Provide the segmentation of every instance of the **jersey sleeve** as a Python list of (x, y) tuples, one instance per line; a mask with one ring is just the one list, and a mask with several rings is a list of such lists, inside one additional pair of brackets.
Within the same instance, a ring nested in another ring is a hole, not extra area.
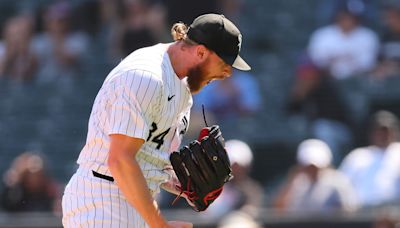
[(132, 70), (132, 71), (121, 73), (124, 74), (114, 80), (112, 84), (115, 97), (114, 101), (111, 105), (110, 122), (110, 126), (108, 134), (121, 134), (136, 138), (146, 139), (149, 132), (149, 123), (151, 118), (153, 107), (159, 105), (157, 104), (161, 89), (161, 82), (150, 72), (138, 70)]

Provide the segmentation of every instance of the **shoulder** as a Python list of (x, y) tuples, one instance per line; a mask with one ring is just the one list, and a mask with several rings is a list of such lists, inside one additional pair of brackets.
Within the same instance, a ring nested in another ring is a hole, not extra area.
[(393, 142), (395, 143), (391, 143), (389, 147), (390, 148), (396, 149), (400, 151), (400, 142)]
[(369, 147), (361, 147), (353, 150), (344, 158), (347, 159), (352, 159), (350, 160), (362, 158), (366, 156), (370, 156), (371, 152), (371, 148)]
[(377, 37), (377, 34), (371, 29), (367, 27), (363, 26), (359, 26), (356, 31), (361, 34), (363, 35), (374, 36), (372, 37)]
[(154, 72), (143, 69), (139, 69), (121, 68), (120, 69), (117, 67), (110, 73), (105, 82), (105, 84), (110, 83), (110, 84), (119, 85), (126, 87), (137, 88), (141, 87), (145, 85), (149, 86), (152, 85), (157, 86), (161, 86), (163, 83), (161, 78), (155, 73)]
[(120, 70), (114, 73), (112, 71), (103, 84), (101, 90), (106, 94), (114, 99), (118, 99), (124, 102), (133, 103), (139, 102), (140, 105), (147, 106), (150, 104), (156, 104), (161, 99), (159, 98), (163, 96), (162, 92), (163, 85), (162, 81), (151, 72), (139, 69), (131, 69), (127, 70)]
[(326, 26), (319, 28), (313, 32), (312, 37), (317, 38), (315, 37), (319, 38), (332, 35), (335, 34), (337, 34), (338, 30), (337, 26), (333, 25), (330, 25)]
[(333, 25), (329, 25), (329, 26), (322, 27), (314, 31), (311, 36), (309, 42), (309, 46), (312, 48), (319, 48), (329, 46), (336, 43), (336, 42), (339, 38), (339, 32), (337, 26)]
[(368, 166), (374, 158), (374, 153), (371, 146), (367, 147), (363, 147), (357, 148), (350, 152), (344, 159), (341, 165), (341, 168), (346, 169), (346, 168), (355, 166), (359, 167)]
[(358, 43), (363, 43), (365, 44), (377, 46), (379, 42), (379, 37), (373, 30), (363, 26), (359, 26), (353, 33), (353, 37), (357, 40)]
[(110, 73), (107, 78), (109, 80), (119, 76), (122, 77), (142, 77), (149, 80), (156, 82), (162, 82), (162, 76), (164, 71), (163, 66), (163, 62), (165, 58), (166, 50), (162, 45), (158, 44), (150, 47), (141, 48), (133, 52), (121, 61)]
[(167, 55), (167, 44), (158, 44), (156, 45), (139, 49), (133, 52), (129, 55), (119, 64), (126, 68), (131, 69), (147, 71), (161, 78), (164, 73), (169, 70), (169, 65)]
[(394, 142), (389, 145), (387, 149), (387, 153), (391, 160), (394, 160), (399, 161), (400, 159), (400, 152), (399, 154), (400, 148), (400, 142)]

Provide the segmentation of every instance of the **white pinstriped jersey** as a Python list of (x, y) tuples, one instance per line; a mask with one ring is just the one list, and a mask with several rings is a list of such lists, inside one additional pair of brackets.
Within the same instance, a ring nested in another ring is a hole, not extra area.
[(119, 65), (110, 72), (102, 86), (94, 102), (88, 125), (88, 133), (86, 143), (80, 154), (77, 162), (82, 167), (102, 174), (111, 176), (107, 163), (110, 141), (108, 134), (121, 134), (146, 140), (136, 157), (149, 187), (153, 193), (159, 192), (159, 184), (165, 181), (170, 177), (162, 169), (169, 164), (169, 153), (178, 149), (183, 135), (187, 130), (192, 98), (186, 80), (180, 80), (173, 70), (167, 51), (169, 44), (157, 44), (157, 45), (137, 50), (124, 59)]

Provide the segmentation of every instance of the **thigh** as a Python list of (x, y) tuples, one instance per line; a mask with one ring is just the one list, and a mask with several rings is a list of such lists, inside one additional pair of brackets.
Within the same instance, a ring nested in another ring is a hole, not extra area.
[(64, 193), (62, 202), (63, 212), (63, 218), (62, 222), (64, 227), (114, 227), (132, 227), (145, 228), (147, 226), (143, 219), (139, 214), (125, 199), (121, 194), (122, 194), (116, 186), (110, 182), (96, 178), (83, 177), (75, 174), (71, 179), (66, 188)]

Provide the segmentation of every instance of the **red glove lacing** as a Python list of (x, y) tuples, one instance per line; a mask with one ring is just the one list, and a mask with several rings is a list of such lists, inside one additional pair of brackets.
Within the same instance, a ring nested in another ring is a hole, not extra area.
[(180, 190), (180, 194), (178, 195), (177, 196), (172, 203), (172, 205), (180, 198), (182, 194), (184, 194), (186, 195), (188, 200), (193, 201), (198, 199), (197, 193), (193, 191), (190, 191), (190, 187), (191, 179), (189, 178), (187, 183), (186, 190), (183, 190), (181, 186), (177, 185), (175, 186)]
[(212, 191), (205, 196), (203, 200), (206, 206), (207, 205), (210, 203), (207, 201), (213, 201), (218, 198), (221, 193), (223, 189), (223, 187), (221, 187), (217, 189), (213, 191)]

